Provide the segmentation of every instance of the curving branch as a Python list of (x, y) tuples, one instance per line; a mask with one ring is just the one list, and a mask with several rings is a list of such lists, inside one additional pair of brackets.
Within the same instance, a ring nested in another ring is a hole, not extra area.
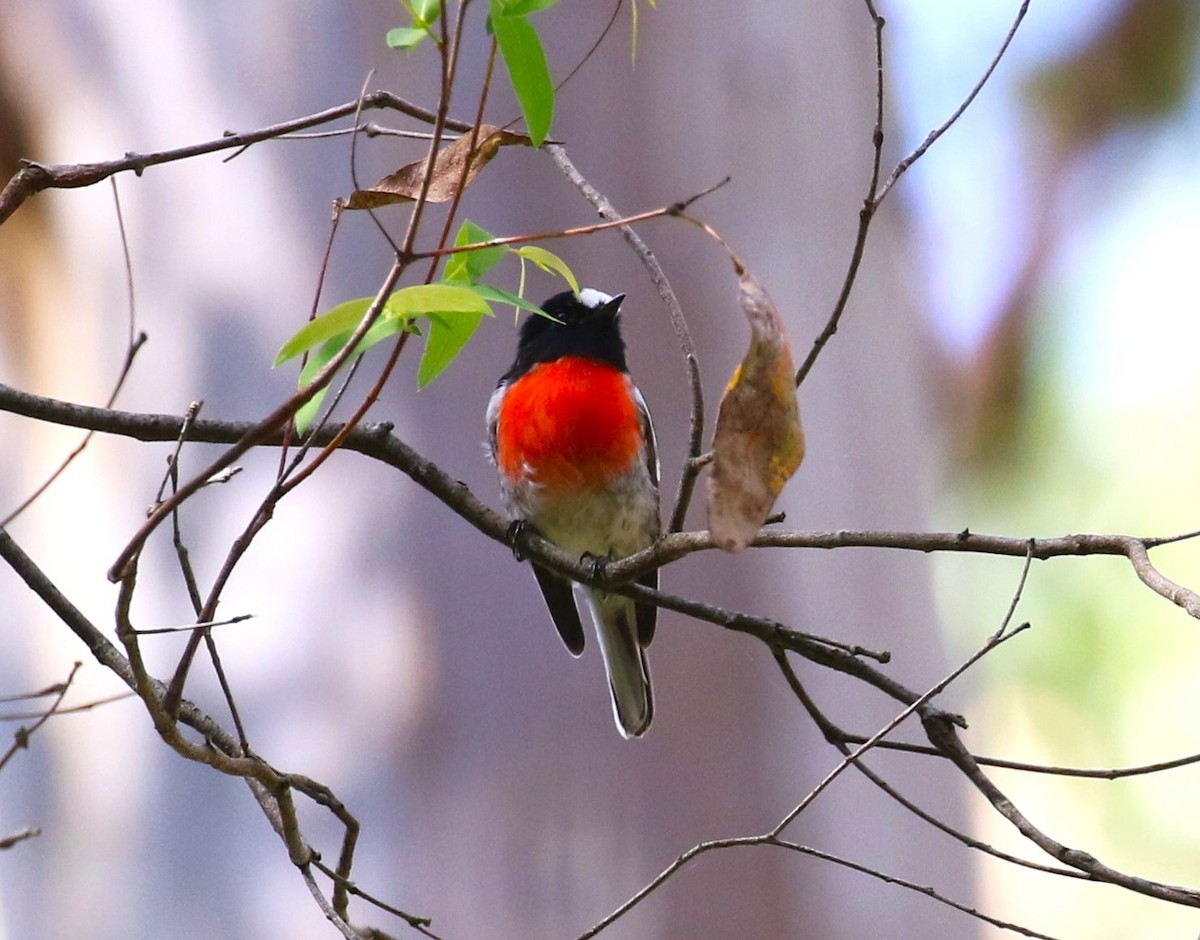
[[(667, 526), (668, 533), (683, 529), (684, 519), (701, 466), (697, 462), (701, 452), (704, 421), (704, 398), (698, 358), (687, 322), (680, 303), (656, 257), (630, 223), (635, 220), (622, 217), (608, 199), (583, 177), (560, 144), (545, 147), (564, 174), (594, 206), (601, 217), (612, 224), (618, 224), (622, 235), (646, 268), (666, 308), (685, 362), (691, 403), (686, 457), (677, 492), (674, 509)], [(672, 206), (673, 214), (681, 214), (696, 198)], [(729, 182), (728, 177), (706, 193)]]
[[(293, 789), (330, 810), (346, 829), (343, 851), (352, 851), (359, 825), (327, 787), (301, 775), (282, 773), (256, 755), (246, 753), (236, 737), (192, 702), (184, 700), (178, 706), (177, 721), (199, 735), (199, 744), (188, 740), (162, 706), (168, 686), (145, 671), (137, 644), (137, 633), (129, 622), (128, 603), (132, 596), (134, 577), (123, 579), (117, 615), (119, 637), (126, 646), (128, 657), (122, 654), (70, 600), (6, 531), (0, 527), (0, 557), (50, 609), (88, 648), (97, 661), (111, 670), (144, 701), (163, 740), (184, 757), (245, 780), (271, 826), (286, 845), (291, 859), (302, 871), (320, 855), (307, 845), (298, 822), (292, 799)], [(390, 909), (416, 926), (428, 926), (429, 919)]]

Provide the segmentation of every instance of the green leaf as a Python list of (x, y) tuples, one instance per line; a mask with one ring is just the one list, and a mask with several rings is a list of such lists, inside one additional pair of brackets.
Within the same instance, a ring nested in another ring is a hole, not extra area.
[(491, 25), (523, 115), (528, 133), (535, 147), (540, 147), (547, 135), (552, 123), (554, 107), (554, 89), (542, 45), (536, 31), (525, 17), (504, 15), (502, 0), (491, 0)]
[[(299, 375), (298, 387), (302, 388), (309, 384), (321, 369), (341, 351), (352, 335), (353, 330), (349, 330), (332, 338), (311, 353)], [(350, 364), (372, 346), (389, 337), (406, 329), (415, 331), (414, 325), (408, 319), (386, 316), (375, 323), (360, 341), (357, 347), (347, 359), (345, 364)], [(328, 389), (328, 385), (317, 392), (305, 405), (298, 409), (294, 417), (297, 433), (304, 434), (315, 419)]]
[(498, 0), (494, 7), (500, 7), (499, 15), (508, 16), (525, 16), (555, 6), (559, 0)]
[(289, 339), (280, 350), (273, 364), (278, 366), (292, 358), (330, 339), (353, 329), (363, 317), (375, 298), (367, 297), (344, 302), (310, 321)]
[(430, 25), (436, 22), (440, 16), (441, 8), (440, 0), (408, 0), (407, 4), (415, 21), (426, 25)]
[(527, 245), (518, 249), (517, 254), (522, 258), (530, 261), (546, 272), (561, 275), (575, 293), (579, 293), (579, 283), (571, 270), (561, 258), (549, 251), (536, 245)]
[[(435, 283), (401, 288), (389, 297), (379, 318), (365, 334), (346, 361), (352, 361), (378, 342), (404, 330), (419, 332), (412, 320), (422, 315), (431, 321), (418, 373), (419, 386), (423, 387), (436, 378), (454, 359), (472, 336), (484, 316), (492, 316), (488, 295), (495, 289), (482, 290), (470, 284)], [(304, 387), (343, 349), (374, 300), (368, 297), (345, 302), (309, 322), (287, 342), (276, 357), (276, 366), (306, 351), (313, 350), (300, 373), (298, 387)], [(304, 433), (316, 418), (327, 390), (322, 389), (296, 413), (295, 421), (298, 433)], [(476, 231), (468, 231), (468, 238), (476, 237)], [(486, 241), (491, 236), (479, 229)], [(501, 296), (501, 302), (510, 302), (507, 296)]]
[[(474, 284), (502, 259), (508, 250), (503, 245), (461, 253), (450, 256), (445, 269), (445, 281), (464, 281), (470, 284)], [(492, 240), (496, 237), (467, 219), (461, 225), (456, 235), (454, 245), (458, 247), (485, 242)]]
[(435, 283), (426, 285), (416, 285), (403, 288), (392, 294), (387, 303), (388, 312), (401, 316), (427, 316), (433, 313), (454, 313), (491, 315), (491, 310), (486, 301), (468, 287), (460, 284)]
[(388, 31), (386, 38), (387, 45), (392, 48), (410, 50), (414, 48), (429, 35), (428, 30), (420, 28), (398, 27)]
[(470, 286), (463, 284), (435, 283), (404, 288), (394, 293), (388, 301), (389, 310), (401, 315), (424, 316), (431, 320), (423, 354), (418, 367), (418, 387), (422, 388), (430, 383), (451, 363), (474, 333), (484, 315), (491, 316), (492, 311), (487, 301)]
[(538, 306), (515, 293), (491, 285), (479, 284), (471, 285), (472, 290), (491, 303), (498, 303), (510, 305), (517, 309), (521, 309), (544, 316), (550, 316)]
[(438, 37), (432, 32), (432, 27), (438, 20), (441, 14), (441, 0), (400, 0), (402, 4), (411, 17), (411, 26), (392, 29), (387, 33), (386, 40), (389, 47), (410, 50), (414, 48), (427, 36), (437, 43)]
[(418, 388), (424, 388), (438, 377), (458, 355), (472, 336), (482, 321), (482, 313), (462, 313), (451, 317), (443, 316), (430, 316), (430, 327), (418, 369)]

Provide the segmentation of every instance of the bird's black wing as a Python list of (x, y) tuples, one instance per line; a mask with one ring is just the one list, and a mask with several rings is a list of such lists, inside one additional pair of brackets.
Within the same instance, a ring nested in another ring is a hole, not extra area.
[(579, 656), (585, 648), (585, 635), (570, 582), (535, 564), (531, 564), (535, 576), (560, 637), (572, 655)]
[[(657, 492), (660, 471), (655, 434), (648, 408), (639, 390), (634, 387), (634, 397), (640, 417), (642, 433), (646, 444), (646, 461), (650, 478)], [(657, 605), (635, 602), (635, 613), (639, 646), (645, 648), (652, 642), (655, 633), (658, 611)], [(638, 583), (653, 590), (657, 590), (659, 581), (657, 568), (638, 579)]]

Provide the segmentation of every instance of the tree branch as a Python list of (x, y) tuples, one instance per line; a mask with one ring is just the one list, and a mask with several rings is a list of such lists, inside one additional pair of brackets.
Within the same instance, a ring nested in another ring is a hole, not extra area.
[[(1198, 537), (1197, 532), (1166, 536), (1137, 536), (1121, 534), (1077, 534), (1031, 539), (969, 532), (905, 532), (866, 530), (792, 532), (764, 529), (752, 544), (756, 547), (833, 549), (846, 548), (880, 548), (924, 552), (955, 552), (1044, 559), (1066, 556), (1122, 556), (1129, 560), (1140, 581), (1200, 620), (1200, 594), (1163, 576), (1149, 560), (1148, 549)], [(394, 436), (390, 424), (363, 424), (347, 434), (341, 425), (326, 426), (313, 439), (319, 445), (344, 435), (340, 449), (355, 452), (399, 469), (494, 541), (510, 544), (509, 521), (482, 503), (469, 489)], [(0, 384), (0, 410), (62, 425), (84, 428), (150, 442), (176, 441), (184, 419), (179, 416), (128, 412), (75, 404), (29, 393)], [(706, 531), (668, 533), (650, 548), (605, 566), (605, 583), (624, 583), (695, 552), (717, 548)], [(228, 445), (249, 440), (237, 455), (254, 446), (281, 446), (290, 437), (284, 428), (265, 429), (265, 423), (197, 420), (189, 433), (190, 442)], [(525, 547), (566, 576), (585, 582), (595, 577), (590, 568), (536, 535), (526, 535)], [(221, 459), (219, 470), (233, 461)]]
[[(0, 226), (4, 223), (28, 197), (48, 189), (67, 189), (91, 186), (119, 173), (132, 172), (139, 176), (149, 167), (188, 159), (233, 148), (241, 148), (352, 115), (361, 107), (359, 98), (347, 103), (299, 118), (247, 132), (227, 132), (218, 138), (177, 148), (141, 154), (129, 153), (119, 159), (94, 163), (43, 165), (30, 160), (22, 161), (21, 167), (0, 192)], [(434, 114), (389, 92), (377, 91), (362, 98), (361, 108), (394, 110), (429, 124), (434, 123)], [(469, 131), (470, 125), (448, 119), (445, 126), (461, 132)]]

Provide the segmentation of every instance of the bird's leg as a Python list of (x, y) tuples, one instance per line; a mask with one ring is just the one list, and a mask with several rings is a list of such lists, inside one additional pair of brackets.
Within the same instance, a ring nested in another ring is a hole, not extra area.
[(521, 542), (530, 535), (541, 535), (537, 528), (525, 519), (515, 519), (510, 524), (506, 532), (506, 541), (511, 547), (514, 558), (518, 563), (527, 560), (521, 549)]
[(590, 568), (590, 582), (593, 587), (603, 588), (607, 582), (606, 567), (612, 559), (611, 554), (606, 556), (598, 555), (591, 552), (584, 552), (580, 559), (580, 563)]

